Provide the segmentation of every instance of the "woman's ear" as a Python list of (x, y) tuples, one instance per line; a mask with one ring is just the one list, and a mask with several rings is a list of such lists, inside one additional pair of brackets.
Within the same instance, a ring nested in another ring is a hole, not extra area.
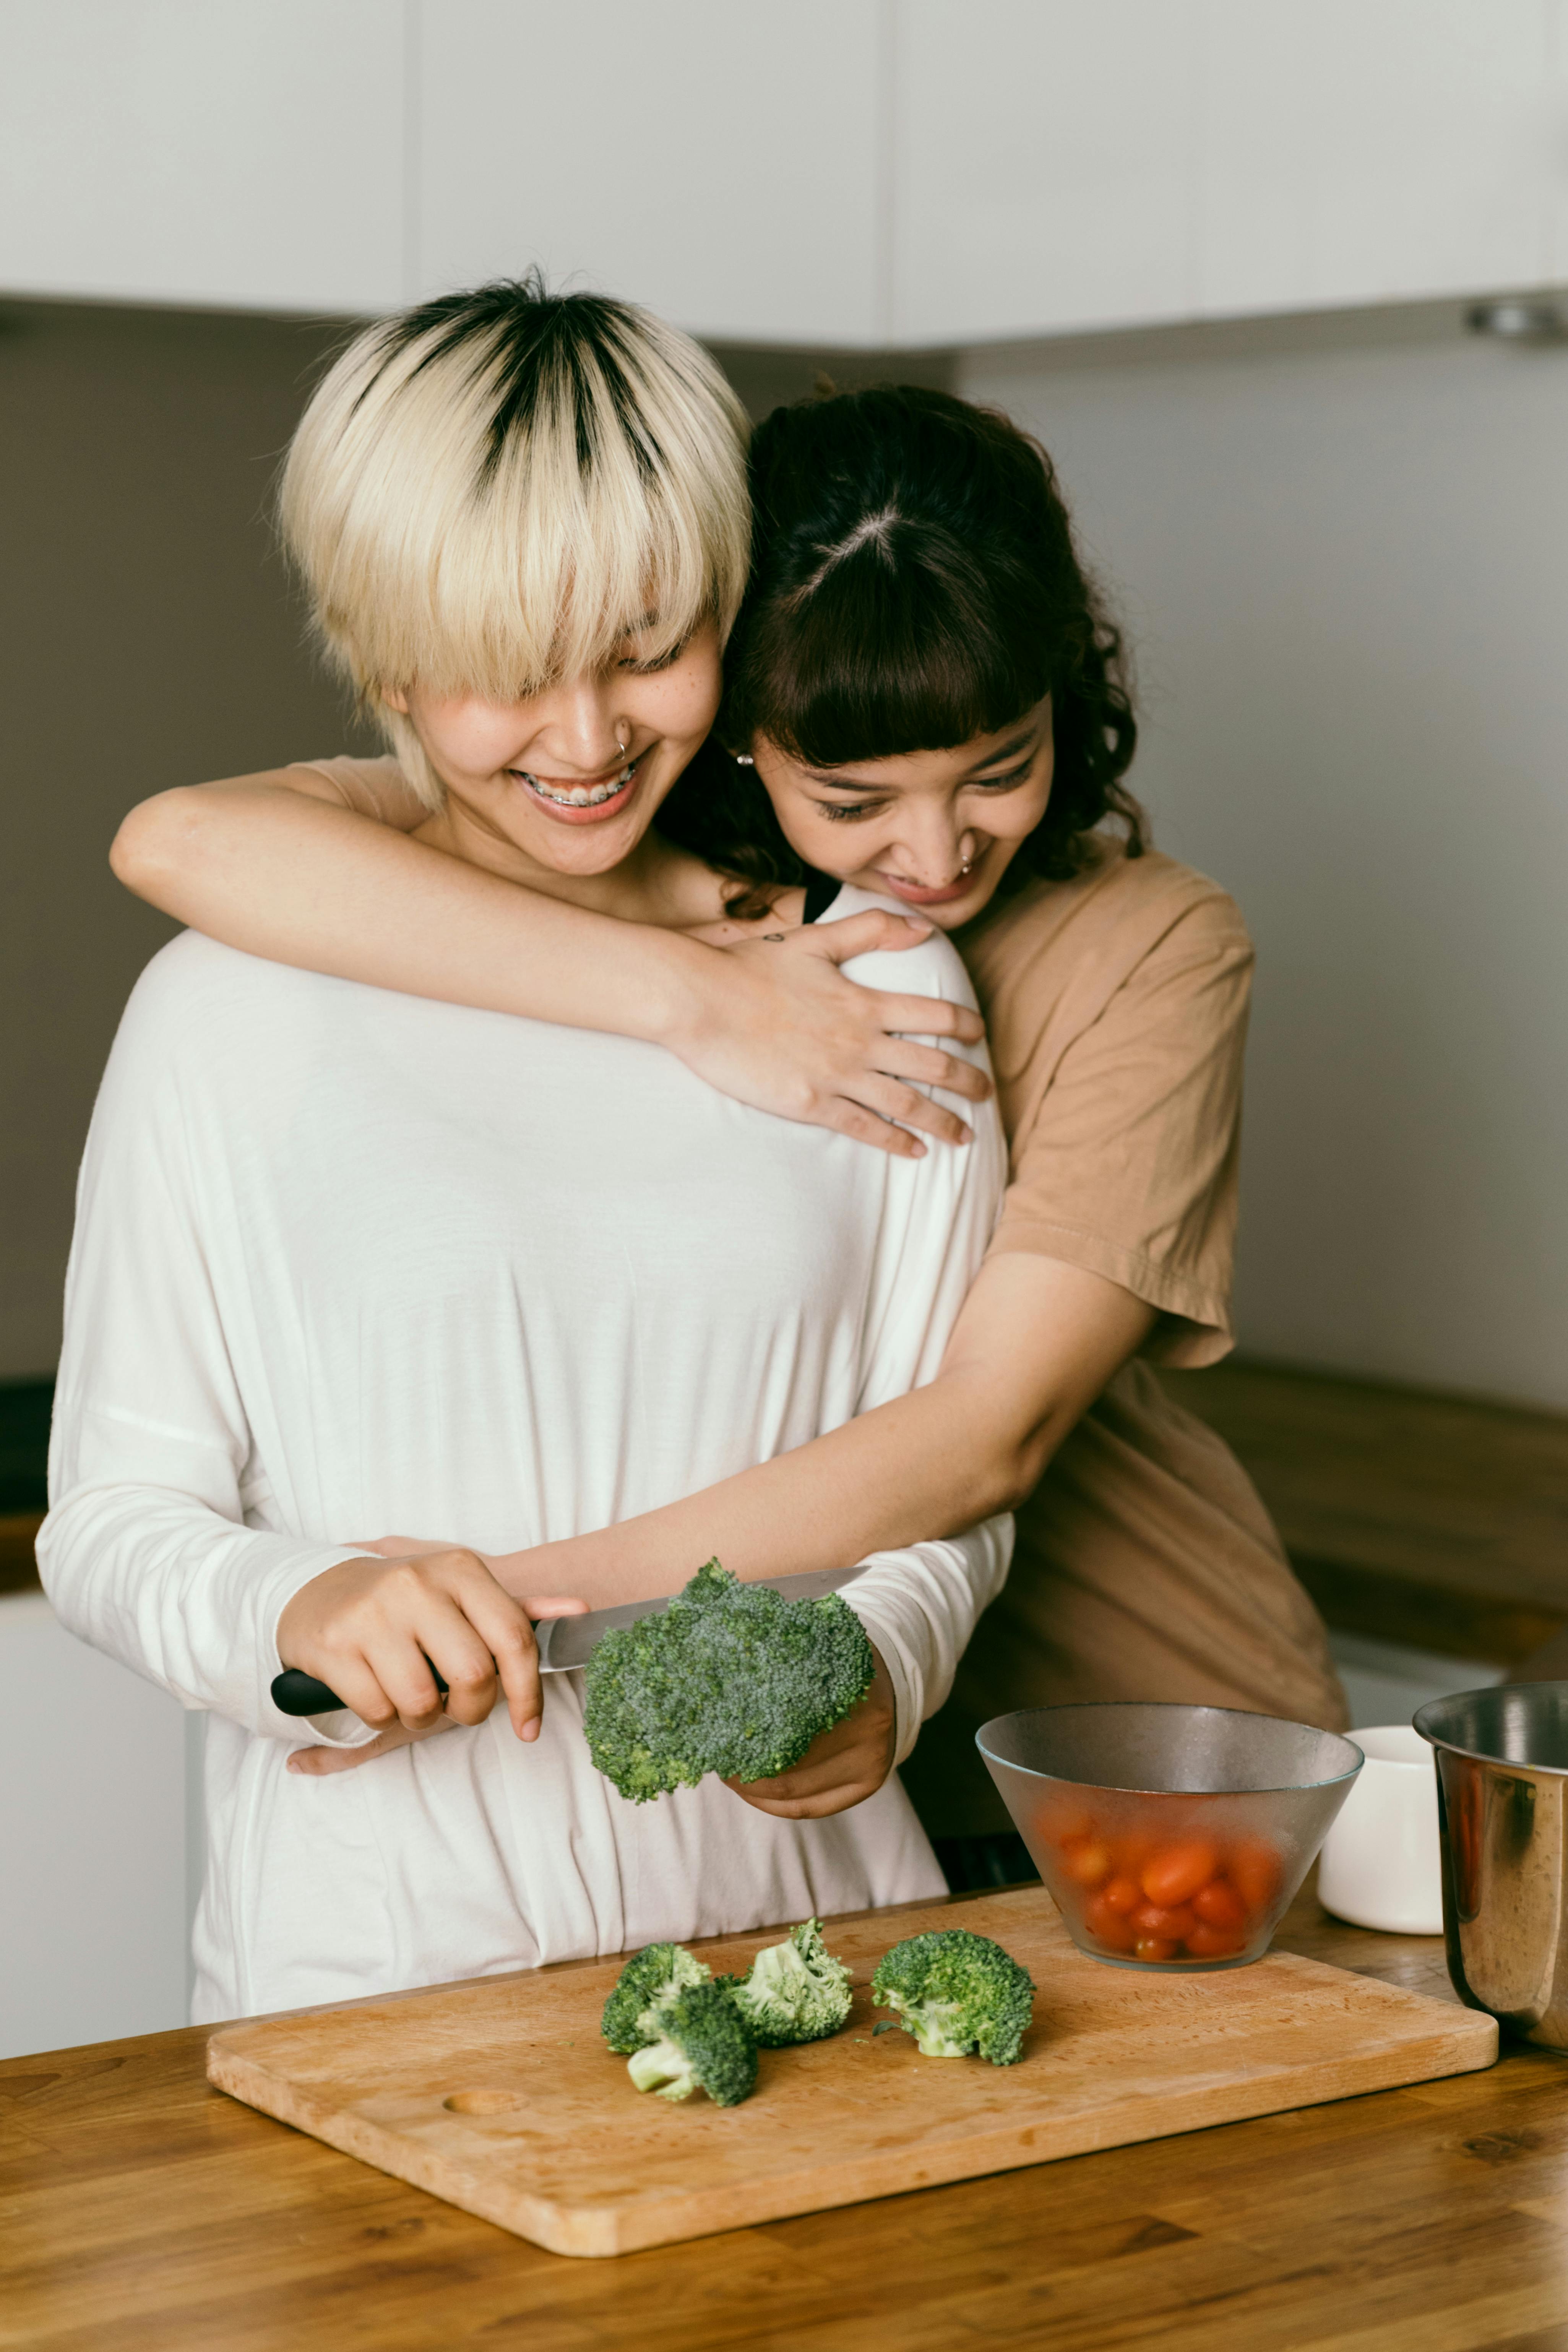
[(378, 689), (379, 698), (389, 708), (403, 716), (407, 716), (409, 708), (407, 695), (403, 689), (384, 685)]

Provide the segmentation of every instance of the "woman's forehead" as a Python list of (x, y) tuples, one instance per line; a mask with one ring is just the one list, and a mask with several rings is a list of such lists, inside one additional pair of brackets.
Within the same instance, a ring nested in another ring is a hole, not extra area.
[(871, 782), (882, 789), (918, 790), (948, 789), (973, 774), (1032, 757), (1039, 749), (1048, 724), (1049, 698), (1034, 709), (997, 730), (973, 737), (963, 744), (853, 761), (836, 767), (822, 767), (797, 761), (791, 762), (806, 781), (845, 790)]

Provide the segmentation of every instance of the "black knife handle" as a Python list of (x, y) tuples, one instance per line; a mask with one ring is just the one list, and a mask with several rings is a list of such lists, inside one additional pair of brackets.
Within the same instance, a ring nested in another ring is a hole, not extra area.
[[(342, 1709), (345, 1703), (322, 1682), (296, 1669), (285, 1669), (273, 1679), (270, 1687), (274, 1705), (285, 1715), (298, 1717)], [(443, 1678), (432, 1669), (437, 1690), (444, 1696), (449, 1688)]]

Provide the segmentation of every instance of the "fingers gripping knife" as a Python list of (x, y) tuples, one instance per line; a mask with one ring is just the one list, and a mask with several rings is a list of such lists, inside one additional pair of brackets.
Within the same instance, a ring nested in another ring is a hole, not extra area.
[[(676, 1596), (668, 1596), (538, 1622), (535, 1627), (541, 1673), (552, 1673), (582, 1668), (605, 1633), (665, 1610)], [(271, 1696), (279, 1712), (294, 1717), (340, 1710), (344, 1703), (324, 1683), (297, 1669), (288, 1668), (271, 1681)], [(862, 1572), (858, 1567), (755, 1580), (768, 1584), (792, 1601), (809, 1600), (842, 1590)], [(444, 1695), (448, 1686), (437, 1672), (433, 1675), (438, 1690)]]

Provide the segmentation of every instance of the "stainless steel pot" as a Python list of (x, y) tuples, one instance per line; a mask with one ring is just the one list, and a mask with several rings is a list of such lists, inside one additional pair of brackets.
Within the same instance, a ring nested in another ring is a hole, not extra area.
[(1433, 1746), (1437, 1777), (1445, 1930), (1449, 1974), (1462, 2000), (1527, 2040), (1555, 2049), (1568, 2049), (1568, 1925), (1565, 1921), (1565, 1855), (1568, 1852), (1568, 1681), (1483, 1688), (1435, 1700), (1415, 1714), (1415, 1728)]

